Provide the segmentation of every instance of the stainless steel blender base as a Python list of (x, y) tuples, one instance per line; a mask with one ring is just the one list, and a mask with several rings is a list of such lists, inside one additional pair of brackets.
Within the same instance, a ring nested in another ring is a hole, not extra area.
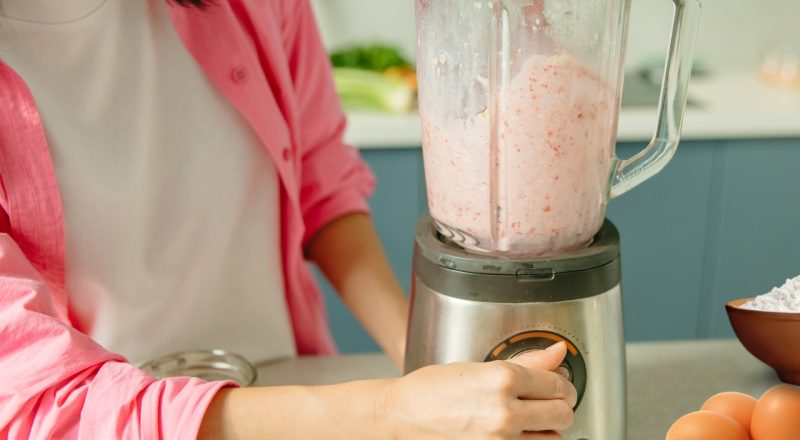
[(619, 237), (613, 225), (607, 221), (591, 247), (574, 254), (541, 260), (510, 259), (469, 253), (438, 236), (428, 217), (423, 217), (418, 224), (414, 260), (414, 271), (405, 370), (409, 372), (427, 365), (467, 361), (483, 361), (509, 358), (529, 350), (542, 349), (560, 340), (567, 342), (569, 352), (560, 372), (571, 379), (580, 393), (573, 426), (562, 434), (565, 440), (619, 440), (625, 438), (626, 408), (625, 361), (620, 282)]
[(585, 388), (575, 412), (575, 420), (572, 428), (562, 433), (565, 440), (619, 440), (624, 438), (626, 418), (625, 358), (622, 327), (621, 294), (619, 285), (602, 294), (583, 299), (551, 303), (500, 303), (488, 304), (453, 298), (431, 290), (415, 277), (411, 312), (413, 321), (424, 325), (412, 325), (409, 330), (409, 346), (405, 367), (406, 373), (430, 364), (443, 364), (462, 361), (484, 361), (504, 342), (518, 336), (525, 338), (526, 334), (539, 333), (554, 335), (551, 343), (556, 342), (558, 335), (573, 345), (585, 363)]

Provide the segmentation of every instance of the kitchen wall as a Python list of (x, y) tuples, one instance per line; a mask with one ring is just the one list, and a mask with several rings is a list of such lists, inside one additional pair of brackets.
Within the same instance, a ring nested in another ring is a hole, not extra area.
[[(746, 69), (758, 65), (765, 52), (775, 47), (792, 46), (800, 53), (800, 2), (793, 0), (754, 1), (750, 0), (703, 0), (703, 15), (697, 43), (696, 57), (703, 65), (716, 69)], [(313, 0), (325, 42), (330, 48), (368, 41), (377, 41), (395, 44), (410, 56), (413, 54), (415, 41), (414, 28), (414, 0)], [(653, 59), (662, 60), (665, 52), (670, 26), (672, 3), (668, 0), (632, 0), (627, 66), (636, 66)]]

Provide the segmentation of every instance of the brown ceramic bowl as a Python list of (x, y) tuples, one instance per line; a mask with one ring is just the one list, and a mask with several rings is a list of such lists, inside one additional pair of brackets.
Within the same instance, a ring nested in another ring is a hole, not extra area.
[(745, 298), (731, 301), (725, 305), (732, 326), (738, 338), (746, 349), (758, 359), (775, 369), (779, 377), (783, 381), (791, 384), (800, 385), (800, 313), (768, 312), (743, 309), (738, 308), (752, 298)]

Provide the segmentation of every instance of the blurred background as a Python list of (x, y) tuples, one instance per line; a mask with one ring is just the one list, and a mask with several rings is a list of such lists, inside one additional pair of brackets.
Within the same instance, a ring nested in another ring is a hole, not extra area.
[[(781, 49), (800, 51), (800, 3), (792, 0), (773, 0), (769, 2), (758, 2), (742, 0), (704, 0), (702, 18), (696, 46), (696, 59), (700, 64), (722, 69), (751, 69), (758, 65), (769, 52)], [(371, 2), (360, 0), (312, 0), (327, 48), (338, 49), (373, 42), (380, 42), (395, 46), (406, 56), (413, 60), (415, 44), (414, 0), (386, 0)], [(627, 57), (627, 65), (632, 68), (653, 62), (654, 58), (661, 62), (666, 47), (672, 11), (672, 2), (668, 0), (632, 0)]]

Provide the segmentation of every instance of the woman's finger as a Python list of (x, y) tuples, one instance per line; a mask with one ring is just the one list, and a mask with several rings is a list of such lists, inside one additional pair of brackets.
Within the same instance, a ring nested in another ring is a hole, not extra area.
[(508, 360), (508, 362), (520, 365), (529, 368), (534, 368), (553, 371), (558, 367), (564, 359), (567, 353), (567, 348), (565, 343), (562, 341), (550, 346), (544, 350), (535, 350), (527, 352)]
[(520, 434), (519, 439), (524, 440), (563, 440), (563, 438), (558, 432), (552, 431), (548, 431), (546, 432), (524, 432)]
[(514, 403), (515, 407), (515, 413), (520, 415), (521, 418), (518, 426), (521, 426), (523, 431), (531, 431), (535, 432), (548, 431), (561, 431), (570, 427), (574, 420), (574, 413), (571, 406), (565, 400), (519, 400)]
[(534, 400), (556, 400), (560, 399), (565, 401), (573, 408), (577, 401), (577, 391), (572, 383), (559, 374), (549, 371), (526, 368), (520, 368), (519, 374), (520, 376), (515, 390), (519, 399)]

